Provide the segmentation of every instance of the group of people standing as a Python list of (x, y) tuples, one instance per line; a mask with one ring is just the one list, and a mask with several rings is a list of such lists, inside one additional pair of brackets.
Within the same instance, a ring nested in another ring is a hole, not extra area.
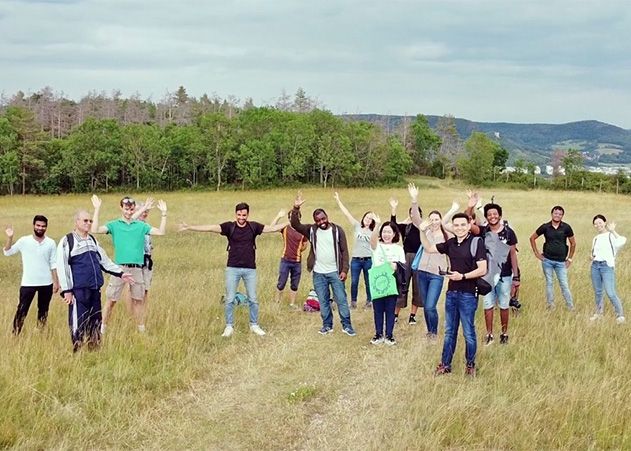
[[(394, 329), (401, 309), (407, 306), (408, 291), (412, 304), (407, 323), (415, 326), (418, 309), (423, 308), (428, 342), (437, 342), (439, 325), (438, 303), (445, 278), (449, 281), (445, 300), (444, 341), (441, 360), (436, 370), (437, 375), (451, 373), (458, 328), (462, 324), (465, 346), (466, 375), (475, 375), (477, 341), (474, 319), (483, 278), (488, 286), (483, 298), (487, 345), (494, 343), (493, 320), (495, 306), (500, 307), (500, 344), (508, 344), (509, 300), (520, 284), (516, 233), (503, 218), (502, 207), (492, 201), (482, 206), (477, 193), (469, 192), (468, 208), (462, 213), (455, 201), (445, 215), (434, 209), (424, 219), (418, 201), (419, 190), (411, 183), (408, 189), (410, 204), (407, 219), (397, 223), (398, 200), (390, 198), (391, 218), (384, 223), (374, 211), (365, 212), (358, 221), (342, 202), (338, 193), (333, 194), (336, 203), (353, 228), (352, 253), (342, 227), (331, 222), (323, 208), (313, 210), (313, 224), (302, 224), (301, 208), (305, 201), (299, 192), (289, 213), (281, 210), (269, 226), (249, 220), (250, 208), (245, 202), (235, 205), (235, 220), (211, 225), (179, 224), (179, 231), (211, 232), (225, 236), (228, 242), (225, 276), (225, 327), (221, 336), (230, 337), (234, 332), (234, 312), (238, 283), (243, 280), (248, 297), (250, 330), (261, 337), (266, 334), (258, 322), (259, 304), (257, 294), (256, 237), (264, 233), (280, 232), (284, 241), (277, 287), (277, 300), (290, 280), (290, 305), (295, 306), (302, 269), (302, 254), (308, 246), (307, 268), (313, 275), (313, 286), (319, 300), (322, 323), (320, 335), (333, 333), (333, 301), (337, 306), (343, 333), (356, 336), (351, 320), (351, 310), (358, 308), (359, 282), (363, 276), (366, 293), (364, 308), (373, 308), (375, 333), (370, 343), (395, 345)], [(146, 223), (147, 216), (154, 203), (152, 198), (139, 205), (129, 196), (120, 200), (121, 217), (99, 226), (101, 199), (92, 196), (93, 214), (81, 209), (75, 215), (75, 229), (60, 239), (58, 246), (46, 234), (48, 219), (38, 214), (33, 220), (33, 232), (14, 243), (12, 226), (6, 228), (5, 256), (22, 253), (23, 273), (18, 305), (13, 324), (13, 333), (19, 335), (34, 295), (38, 293), (38, 326), (45, 326), (51, 296), (58, 291), (69, 306), (69, 323), (74, 351), (86, 343), (92, 348), (98, 346), (115, 306), (121, 298), (126, 284), (130, 285), (131, 311), (139, 332), (145, 332), (146, 310), (153, 269), (151, 236), (166, 234), (167, 205), (162, 200), (156, 204), (162, 216), (158, 229)], [(551, 221), (543, 224), (529, 237), (534, 255), (542, 261), (548, 309), (554, 308), (553, 275), (557, 276), (568, 310), (575, 309), (566, 274), (575, 254), (576, 244), (572, 227), (563, 221), (564, 209), (556, 205), (551, 212)], [(615, 290), (615, 257), (627, 240), (616, 232), (614, 223), (599, 214), (592, 219), (598, 234), (593, 238), (591, 271), (596, 307), (592, 321), (603, 318), (605, 292), (613, 303), (618, 324), (625, 321), (622, 304)], [(400, 273), (400, 290), (383, 295), (371, 285), (370, 269), (389, 263), (393, 273)], [(114, 246), (114, 261), (110, 260), (92, 234), (111, 234)], [(106, 290), (106, 304), (101, 312), (101, 288), (104, 284), (103, 271), (112, 274)], [(347, 300), (345, 283), (350, 271), (351, 281), (350, 306)], [(542, 234), (545, 238), (543, 253), (539, 252), (536, 241)], [(288, 222), (279, 223), (286, 215)]]

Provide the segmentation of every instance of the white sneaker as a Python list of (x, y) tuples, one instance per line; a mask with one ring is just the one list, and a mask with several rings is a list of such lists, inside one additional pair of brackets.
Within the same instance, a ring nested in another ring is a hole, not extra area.
[(103, 323), (101, 323), (100, 331), (101, 335), (104, 335), (106, 330), (106, 325)]
[(250, 326), (250, 330), (254, 333), (260, 336), (264, 336), (266, 334), (264, 330), (257, 324), (251, 324)]
[(233, 334), (234, 330), (233, 326), (231, 325), (226, 325), (226, 326), (223, 333), (222, 332), (222, 337), (229, 337)]
[(623, 316), (619, 316), (616, 318), (616, 322), (619, 324), (623, 324), (625, 321), (625, 317)]
[(604, 315), (597, 313), (590, 317), (590, 321), (595, 321), (600, 320), (604, 317), (602, 316)]
[(145, 325), (139, 325), (137, 326), (138, 332), (143, 333), (146, 331)]

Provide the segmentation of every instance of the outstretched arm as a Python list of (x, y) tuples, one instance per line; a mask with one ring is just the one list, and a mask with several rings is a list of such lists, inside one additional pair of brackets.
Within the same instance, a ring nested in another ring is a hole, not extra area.
[(102, 200), (96, 195), (93, 195), (91, 199), (94, 209), (93, 218), (93, 222), (91, 228), (91, 233), (96, 234), (103, 234), (108, 232), (107, 227), (103, 226), (99, 226), (99, 219), (100, 209), (102, 204)]
[(219, 224), (207, 225), (189, 225), (183, 222), (178, 225), (178, 232), (186, 231), (203, 232), (221, 233), (221, 227)]
[(374, 213), (373, 218), (375, 222), (375, 226), (371, 234), (370, 242), (371, 246), (371, 249), (376, 250), (378, 245), (379, 239), (379, 234), (380, 226), (381, 222), (380, 217), (375, 214)]
[(4, 251), (5, 255), (10, 255), (6, 253), (11, 249), (11, 248), (13, 244), (14, 231), (11, 225), (8, 225), (5, 232), (6, 232), (7, 238), (6, 243), (5, 241)]
[(419, 229), (422, 220), (418, 206), (418, 194), (419, 192), (417, 188), (414, 183), (408, 183), (408, 192), (410, 196), (411, 204), (411, 219), (413, 224)]
[(156, 207), (160, 210), (161, 214), (161, 220), (159, 228), (152, 227), (150, 233), (152, 235), (165, 235), (166, 231), (167, 211), (167, 204), (163, 200), (159, 200)]
[(346, 217), (350, 223), (354, 226), (359, 223), (352, 215), (349, 211), (342, 203), (339, 197), (339, 196), (338, 192), (334, 192), (334, 197), (336, 201), (338, 206), (342, 212)]

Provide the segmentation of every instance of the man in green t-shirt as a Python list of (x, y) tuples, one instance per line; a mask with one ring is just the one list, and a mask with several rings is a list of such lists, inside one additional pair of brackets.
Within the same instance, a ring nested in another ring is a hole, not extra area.
[[(114, 262), (123, 268), (124, 272), (132, 274), (135, 283), (130, 284), (131, 300), (131, 309), (139, 332), (145, 332), (146, 306), (144, 280), (142, 270), (144, 258), (145, 235), (164, 235), (166, 228), (167, 206), (165, 202), (161, 200), (157, 202), (157, 207), (161, 213), (161, 222), (159, 228), (152, 227), (145, 222), (136, 220), (141, 213), (152, 208), (154, 202), (152, 198), (147, 199), (142, 208), (137, 212), (135, 199), (125, 196), (120, 202), (121, 217), (108, 222), (103, 226), (99, 226), (99, 215), (102, 202), (98, 196), (92, 195), (92, 203), (94, 207), (93, 221), (91, 232), (111, 234), (114, 248)], [(100, 333), (104, 333), (115, 304), (120, 298), (126, 282), (119, 278), (110, 277), (106, 292), (107, 301), (103, 310), (103, 320)]]

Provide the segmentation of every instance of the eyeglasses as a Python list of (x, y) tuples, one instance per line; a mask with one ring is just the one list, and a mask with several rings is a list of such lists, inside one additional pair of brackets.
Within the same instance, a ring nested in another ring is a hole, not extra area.
[(83, 219), (83, 221), (82, 219), (83, 223), (91, 223), (89, 224), (93, 223), (93, 220), (92, 219)]

